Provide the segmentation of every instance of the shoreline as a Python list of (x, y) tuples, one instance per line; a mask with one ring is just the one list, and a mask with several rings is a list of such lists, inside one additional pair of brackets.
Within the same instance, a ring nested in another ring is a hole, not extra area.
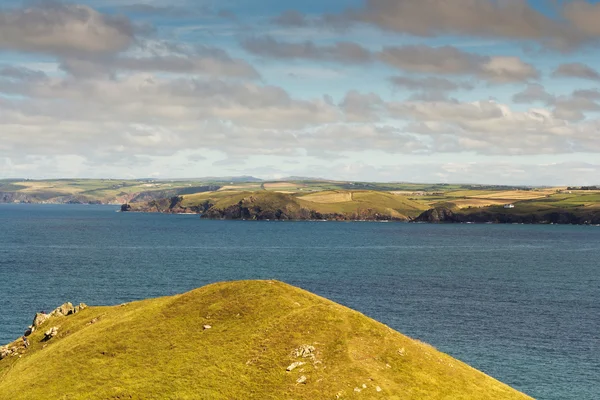
[[(503, 225), (563, 225), (600, 227), (600, 223), (593, 222), (585, 223), (580, 223), (569, 221), (555, 221), (545, 220), (528, 222), (510, 221), (505, 222), (497, 219), (522, 218), (538, 218), (537, 214), (516, 214), (512, 213), (500, 214), (493, 214), (494, 219), (484, 220), (469, 220), (470, 214), (449, 214), (450, 219), (446, 216), (439, 220), (426, 220), (426, 217), (432, 213), (436, 209), (429, 210), (417, 217), (405, 220), (395, 219), (346, 219), (342, 218), (308, 219), (259, 219), (237, 218), (218, 218), (202, 217), (203, 213), (189, 212), (173, 212), (142, 210), (137, 210), (123, 211), (120, 204), (108, 203), (104, 204), (90, 203), (69, 203), (41, 202), (0, 202), (0, 206), (5, 205), (16, 205), (73, 206), (91, 206), (116, 207), (115, 212), (120, 213), (134, 213), (199, 216), (202, 219), (218, 221), (245, 221), (249, 222), (254, 221), (258, 222), (262, 221), (267, 222), (362, 222), (424, 224), (471, 224), (480, 225), (484, 224)], [(570, 214), (562, 210), (553, 212), (557, 216)]]

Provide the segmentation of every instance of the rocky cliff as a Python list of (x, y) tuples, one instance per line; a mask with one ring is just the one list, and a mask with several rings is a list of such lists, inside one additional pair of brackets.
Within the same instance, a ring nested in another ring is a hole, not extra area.
[(572, 211), (563, 209), (549, 210), (534, 212), (520, 212), (516, 211), (506, 212), (486, 210), (478, 210), (474, 212), (465, 212), (458, 210), (453, 210), (447, 207), (437, 207), (424, 212), (418, 217), (413, 222), (439, 223), (510, 223), (537, 224), (574, 224), (578, 225), (591, 224), (593, 225), (600, 224), (600, 210), (596, 209)]

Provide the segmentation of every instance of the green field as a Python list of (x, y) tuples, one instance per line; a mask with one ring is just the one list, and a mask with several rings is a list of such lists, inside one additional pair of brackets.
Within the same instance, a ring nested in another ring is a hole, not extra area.
[[(54, 317), (47, 321), (29, 337), (30, 346), (25, 350), (20, 340), (8, 346), (19, 356), (9, 356), (0, 361), (0, 399), (7, 399), (294, 399), (466, 399), (524, 399), (528, 397), (426, 344), (409, 338), (359, 313), (307, 292), (276, 281), (247, 281), (215, 284), (181, 295), (148, 300), (111, 307), (92, 307), (66, 317)], [(58, 328), (58, 336), (43, 342), (44, 331), (53, 327)], [(285, 371), (295, 362), (304, 363), (289, 371)]]

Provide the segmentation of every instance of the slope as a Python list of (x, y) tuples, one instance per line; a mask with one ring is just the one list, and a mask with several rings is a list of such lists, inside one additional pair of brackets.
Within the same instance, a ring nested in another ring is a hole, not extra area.
[[(265, 399), (333, 399), (340, 398), (391, 399), (524, 399), (528, 397), (428, 345), (411, 339), (359, 313), (302, 290), (277, 281), (245, 281), (214, 284), (177, 296), (147, 300), (113, 307), (91, 307), (70, 316), (52, 318), (31, 335), (29, 348), (18, 357), (8, 357), (0, 362), (0, 399), (6, 399)], [(58, 335), (43, 343), (43, 330), (58, 327)], [(286, 371), (294, 362), (303, 363), (290, 371)]]

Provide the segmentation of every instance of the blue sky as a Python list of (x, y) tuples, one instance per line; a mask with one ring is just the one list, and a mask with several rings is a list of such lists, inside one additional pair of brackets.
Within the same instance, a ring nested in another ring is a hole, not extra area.
[(597, 1), (389, 0), (349, 0), (286, 2), (270, 0), (189, 1), (95, 0), (76, 2), (3, 0), (0, 9), (0, 178), (112, 177), (117, 178), (157, 177), (161, 178), (244, 175), (249, 174), (268, 179), (295, 175), (350, 180), (560, 185), (597, 184), (600, 167), (600, 63), (598, 53), (600, 5)]

